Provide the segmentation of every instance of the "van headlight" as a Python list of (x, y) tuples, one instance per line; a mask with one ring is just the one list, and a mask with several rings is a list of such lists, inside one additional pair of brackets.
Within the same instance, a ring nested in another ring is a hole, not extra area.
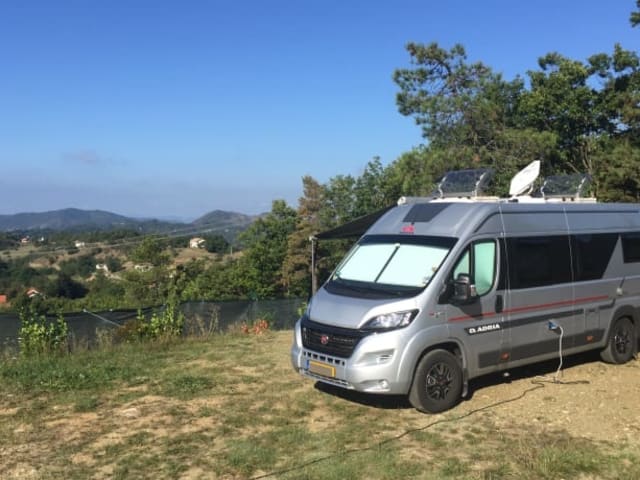
[(410, 324), (417, 315), (418, 310), (412, 310), (408, 311), (396, 312), (378, 315), (370, 319), (363, 325), (362, 329), (367, 330), (391, 330), (405, 327)]

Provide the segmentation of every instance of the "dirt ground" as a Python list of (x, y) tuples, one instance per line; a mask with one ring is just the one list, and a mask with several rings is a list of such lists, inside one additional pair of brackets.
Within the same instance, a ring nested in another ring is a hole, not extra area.
[(528, 423), (535, 429), (540, 427), (565, 430), (573, 436), (602, 441), (626, 441), (640, 444), (640, 360), (636, 359), (624, 365), (612, 365), (601, 362), (597, 353), (590, 353), (567, 358), (559, 375), (555, 375), (560, 363), (556, 360), (531, 367), (513, 370), (508, 377), (495, 375), (472, 382), (471, 396), (457, 407), (463, 412), (494, 404), (494, 420), (498, 426)]
[[(640, 445), (640, 358), (623, 365), (610, 365), (601, 361), (597, 351), (564, 358), (561, 369), (558, 373), (559, 361), (554, 360), (472, 380), (468, 396), (452, 410), (438, 415), (424, 415), (424, 423), (457, 417), (466, 418), (472, 423), (488, 414), (497, 429), (522, 428), (535, 432), (546, 431), (565, 431), (573, 437), (597, 441), (616, 442), (626, 442)], [(415, 412), (404, 398), (379, 398), (352, 393), (345, 393), (337, 388), (315, 385), (321, 389), (356, 402), (384, 408), (400, 408), (405, 410), (404, 415), (415, 421)]]

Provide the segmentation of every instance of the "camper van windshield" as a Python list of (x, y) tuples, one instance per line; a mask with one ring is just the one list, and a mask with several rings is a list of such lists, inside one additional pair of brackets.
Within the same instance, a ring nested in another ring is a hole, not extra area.
[(425, 287), (438, 269), (455, 242), (453, 238), (433, 237), (385, 236), (376, 235), (365, 237), (351, 250), (336, 270), (330, 283), (334, 282), (347, 286), (360, 289), (364, 288), (396, 294), (414, 292)]

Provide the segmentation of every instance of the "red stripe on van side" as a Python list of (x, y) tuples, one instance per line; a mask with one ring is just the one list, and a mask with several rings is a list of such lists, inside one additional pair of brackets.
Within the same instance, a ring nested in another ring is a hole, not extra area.
[[(481, 314), (473, 316), (466, 316), (454, 317), (448, 320), (450, 322), (455, 322), (462, 321), (471, 320), (475, 319), (476, 320), (494, 316), (496, 315), (496, 312), (489, 312), (485, 314)], [(503, 313), (505, 312), (504, 310)]]
[[(519, 307), (503, 311), (501, 314), (508, 314), (525, 312), (560, 306), (574, 305), (591, 302), (609, 299), (609, 295), (600, 295), (602, 296), (587, 297), (571, 300), (560, 301), (551, 303)], [(449, 319), (448, 321), (453, 322), (470, 320), (475, 319), (481, 319), (491, 317), (498, 315), (496, 312), (486, 312), (488, 313), (471, 316), (462, 316)]]

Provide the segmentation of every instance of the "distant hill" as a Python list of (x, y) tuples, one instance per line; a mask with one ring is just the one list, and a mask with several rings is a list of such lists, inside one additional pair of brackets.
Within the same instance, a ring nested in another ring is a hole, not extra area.
[(231, 212), (216, 210), (206, 214), (191, 223), (183, 223), (163, 221), (154, 219), (137, 219), (101, 210), (84, 210), (73, 208), (59, 210), (34, 213), (20, 213), (9, 215), (0, 215), (0, 231), (7, 232), (15, 231), (24, 232), (37, 230), (72, 231), (126, 229), (133, 229), (144, 232), (165, 232), (173, 230), (183, 231), (187, 234), (202, 232), (222, 233), (226, 237), (234, 237), (238, 232), (247, 228), (257, 217)]
[(234, 238), (240, 232), (244, 230), (255, 221), (259, 217), (239, 213), (219, 210), (214, 210), (198, 218), (191, 223), (196, 228), (208, 232), (221, 234), (229, 241)]
[(257, 217), (234, 212), (218, 210), (214, 210), (198, 218), (191, 223), (194, 225), (208, 225), (212, 224), (222, 226), (240, 226), (245, 227), (252, 223)]
[(102, 229), (134, 227), (139, 223), (133, 219), (120, 215), (109, 212), (98, 210), (82, 210), (74, 208), (35, 213), (21, 213), (10, 215), (0, 215), (0, 230), (5, 231), (48, 230), (62, 230), (75, 229), (82, 227)]

